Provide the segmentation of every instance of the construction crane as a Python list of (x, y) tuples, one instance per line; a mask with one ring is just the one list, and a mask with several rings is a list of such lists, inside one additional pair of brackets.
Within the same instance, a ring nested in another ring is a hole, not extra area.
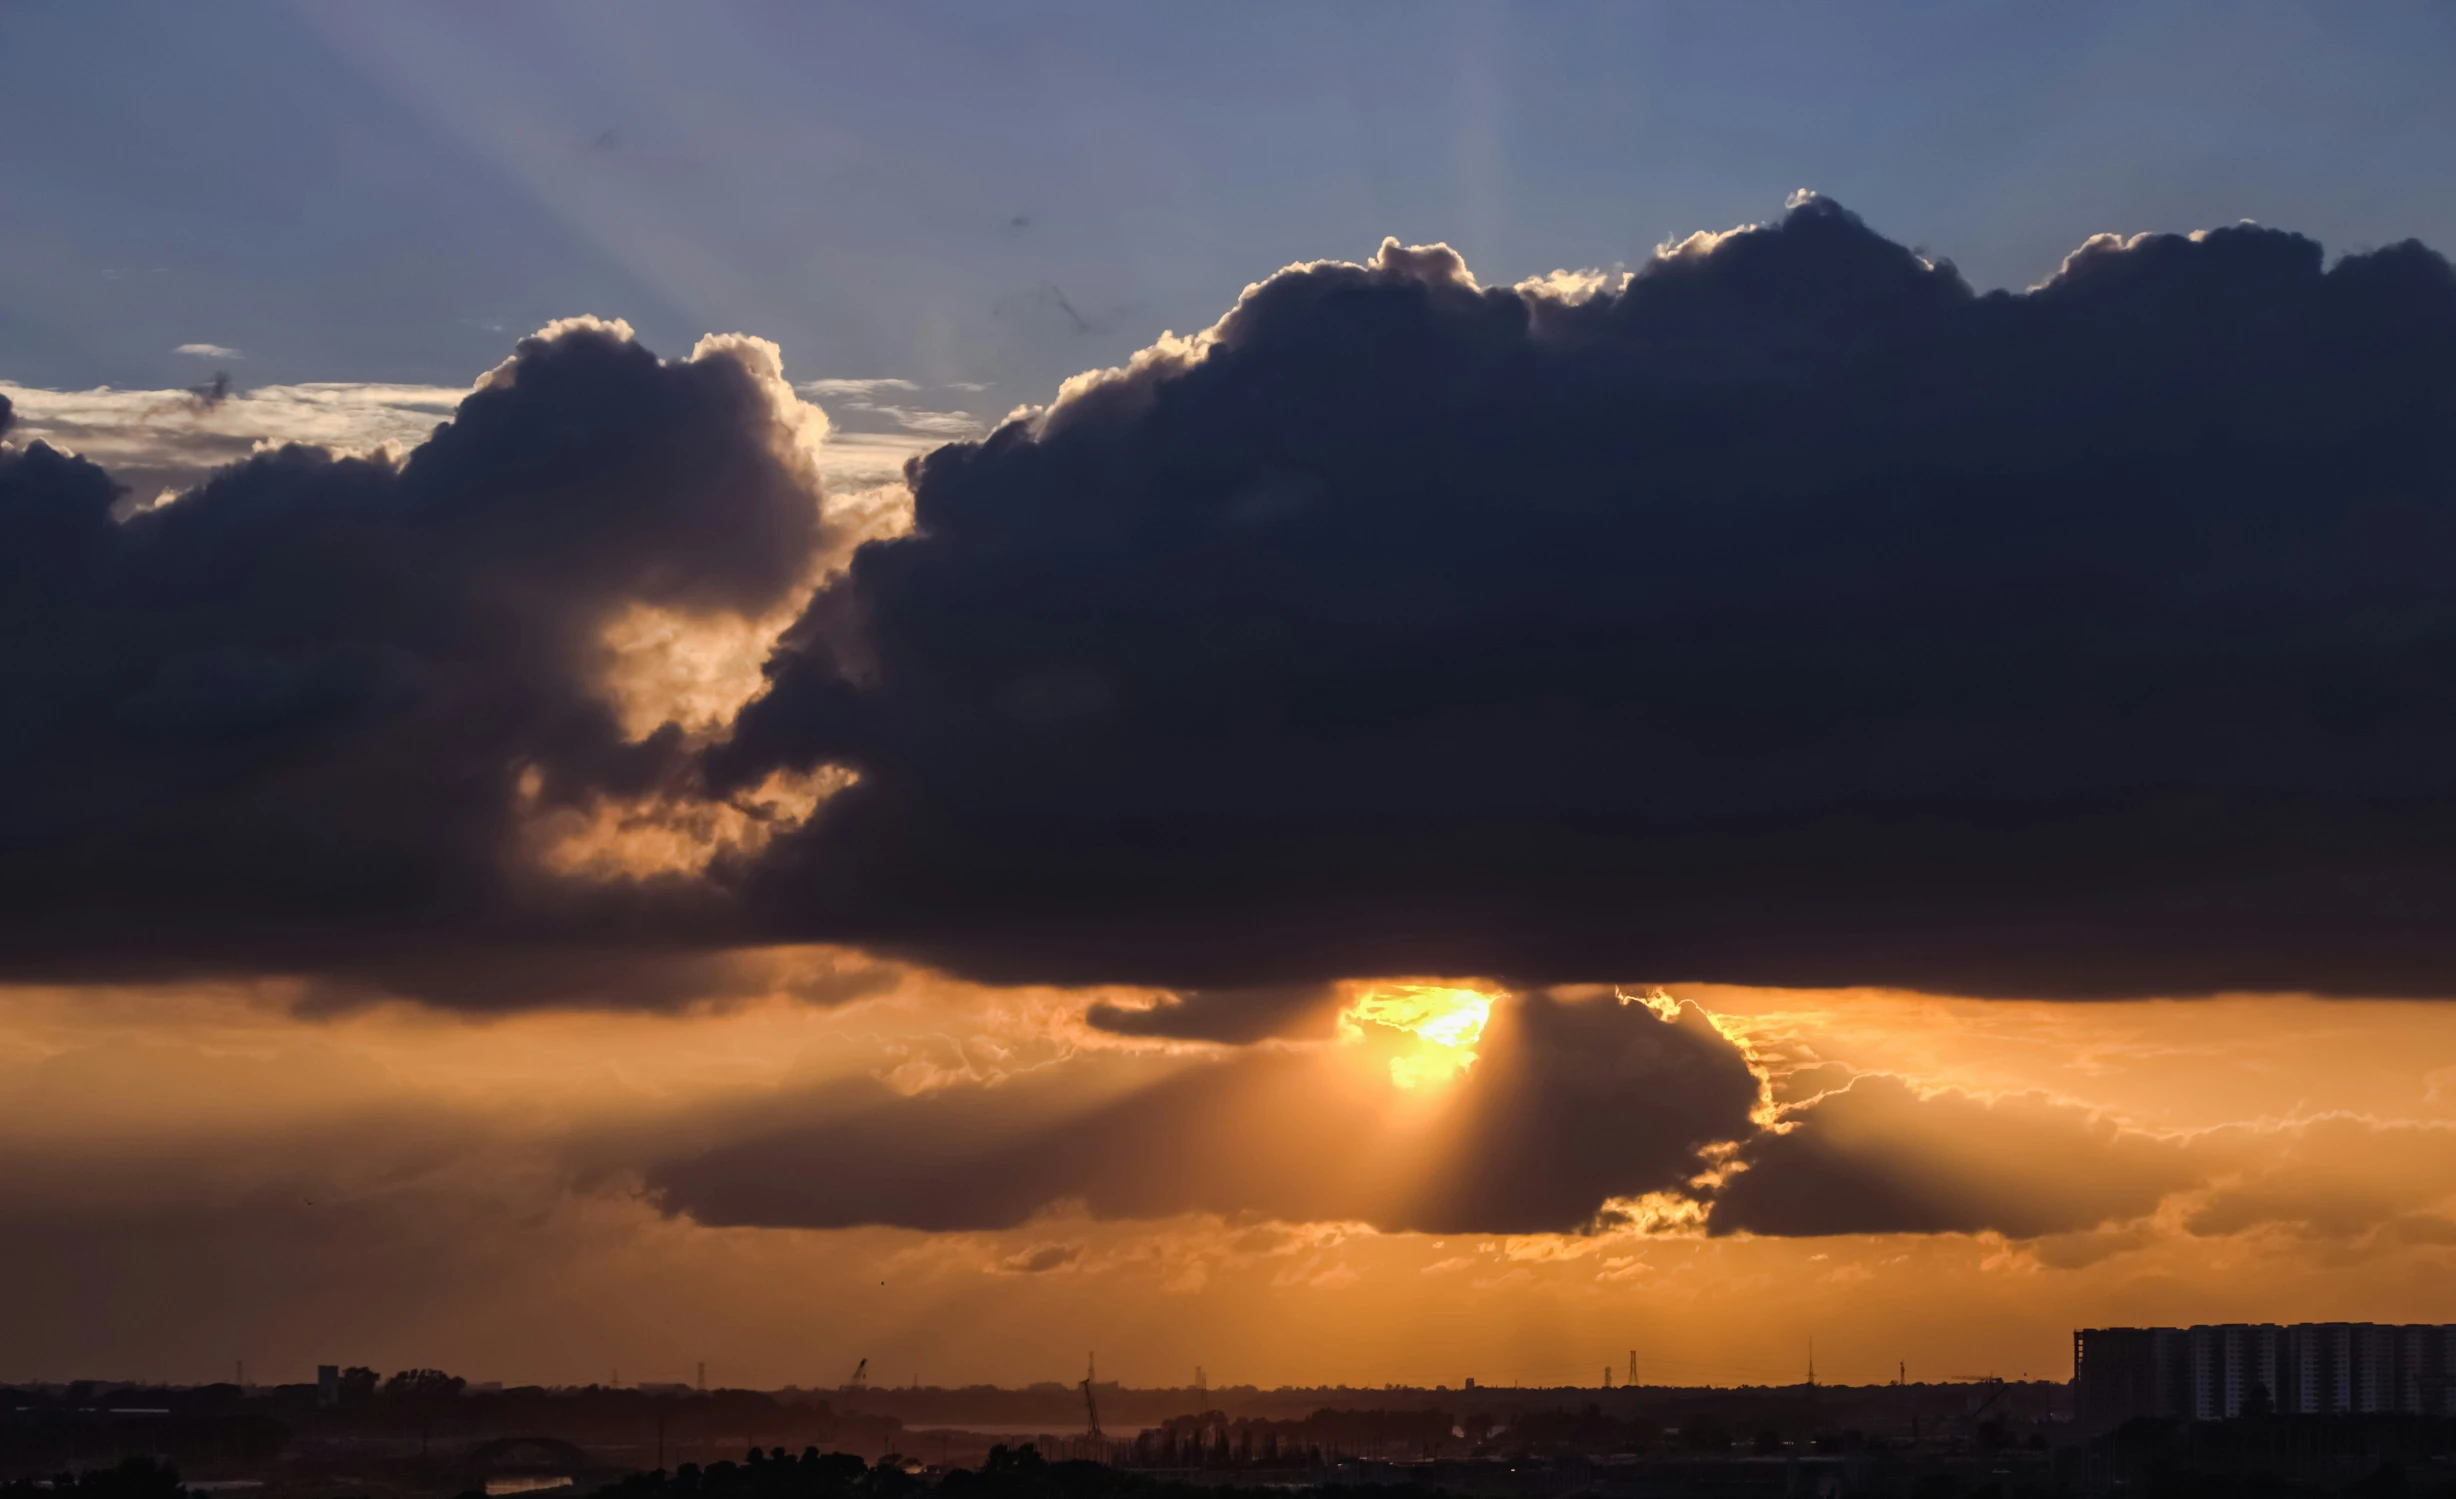
[(1988, 1412), (2008, 1391), (2008, 1385), (1999, 1375), (1950, 1375), (1952, 1382), (1976, 1385), (1983, 1394), (1962, 1418), (1974, 1433)]
[(866, 1375), (867, 1357), (862, 1357), (845, 1385), (846, 1390), (857, 1391), (866, 1389)]
[(1087, 1354), (1087, 1374), (1080, 1387), (1084, 1397), (1087, 1414), (1087, 1441), (1098, 1442), (1104, 1440), (1093, 1388), (1096, 1376), (1096, 1356)]

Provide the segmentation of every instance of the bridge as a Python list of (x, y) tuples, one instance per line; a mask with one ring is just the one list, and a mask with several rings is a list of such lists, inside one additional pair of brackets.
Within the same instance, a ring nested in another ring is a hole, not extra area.
[(472, 1474), (492, 1477), (577, 1475), (603, 1466), (578, 1445), (550, 1436), (513, 1436), (486, 1441), (470, 1449), (463, 1461)]

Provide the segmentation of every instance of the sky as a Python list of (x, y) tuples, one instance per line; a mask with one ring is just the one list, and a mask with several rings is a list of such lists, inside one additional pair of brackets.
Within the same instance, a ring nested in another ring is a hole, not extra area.
[(2067, 1374), (2074, 1327), (2226, 1320), (2456, 1321), (2456, 704), (2445, 554), (2456, 538), (2453, 20), (2431, 7), (1116, 7), (21, 5), (8, 7), (0, 127), (44, 147), (0, 157), (0, 821), (0, 1276), (48, 1287), (0, 1351), (0, 1377), (306, 1378), (318, 1362), (448, 1368), (474, 1379), (833, 1385), (856, 1363), (938, 1384), (1063, 1378), (1088, 1347), (1126, 1383), (1585, 1383), (1632, 1351), (1653, 1383), (1827, 1379)]

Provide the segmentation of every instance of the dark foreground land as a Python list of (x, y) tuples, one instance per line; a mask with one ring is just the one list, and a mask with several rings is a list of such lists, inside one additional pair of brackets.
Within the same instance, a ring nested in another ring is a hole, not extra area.
[[(1078, 1391), (763, 1391), (581, 1388), (474, 1391), (429, 1370), (383, 1381), (356, 1370), (344, 1389), (75, 1385), (0, 1391), (0, 1499), (489, 1499), (1248, 1499), (1337, 1490), (1341, 1499), (1673, 1499), (1677, 1496), (1899, 1496), (1904, 1499), (2070, 1495), (2233, 1496), (2456, 1494), (2456, 1423), (2408, 1417), (2263, 1417), (2194, 1427), (2147, 1421), (2085, 1439), (2073, 1428), (2065, 1386), (2045, 1382), (1676, 1390), (1099, 1391), (1107, 1436), (1087, 1435)], [(1040, 1415), (1052, 1432), (1018, 1437)]]

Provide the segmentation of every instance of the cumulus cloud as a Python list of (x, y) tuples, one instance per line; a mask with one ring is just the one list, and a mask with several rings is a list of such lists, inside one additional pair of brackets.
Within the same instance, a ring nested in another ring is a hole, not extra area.
[(1345, 975), (1436, 970), (1567, 980), (1605, 973), (2063, 996), (2262, 988), (2439, 993), (2453, 957), (2456, 700), (2436, 686), (2456, 635), (2440, 558), (2456, 540), (2445, 418), (2456, 382), (2456, 275), (2415, 243), (2327, 263), (2313, 241), (2256, 227), (2088, 244), (2033, 292), (1986, 294), (1813, 196), (1770, 225), (1678, 244), (1629, 277), (1483, 289), (1447, 249), (1387, 247), (1372, 265), (1301, 265), (1252, 287), (1220, 325), (1069, 385), (1057, 402), (918, 466), (912, 534), (864, 549), (792, 633), (711, 768), (720, 785), (835, 764), (860, 780), (749, 868), (743, 888), (769, 930), (876, 945), (981, 977), (1265, 991)]
[(1534, 992), (1494, 1005), (1471, 1066), (1448, 1084), (1394, 1102), (1389, 1033), (1325, 1047), (1255, 1046), (1197, 1059), (1148, 1053), (1093, 1053), (988, 1084), (962, 1083), (902, 1097), (877, 1084), (839, 1084), (710, 1129), (724, 1138), (651, 1165), (646, 1180), (668, 1208), (708, 1224), (820, 1227), (885, 1224), (937, 1230), (1009, 1228), (1059, 1204), (1075, 1203), (1099, 1218), (1157, 1218), (1193, 1212), (1442, 1232), (1565, 1232), (1596, 1222), (1611, 1199), (1681, 1190), (1703, 1167), (1703, 1149), (1747, 1133), (1759, 1088), (1740, 1051), (1692, 1006), (1665, 1013), (1609, 994)]
[[(661, 361), (617, 326), (580, 319), (525, 341), (404, 458), (292, 446), (258, 452), (169, 503), (122, 517), (120, 489), (102, 468), (36, 440), (0, 453), (0, 663), (13, 685), (0, 725), (0, 949), (19, 973), (180, 973), (205, 969), (340, 973), (435, 994), (637, 998), (659, 985), (625, 950), (653, 937), (630, 886), (574, 891), (520, 858), (529, 825), (611, 801), (633, 809), (695, 799), (687, 736), (674, 725), (641, 736), (625, 729), (608, 688), (607, 624), (638, 607), (694, 618), (753, 617), (791, 607), (831, 538), (809, 445), (825, 422), (785, 387), (772, 345), (711, 338), (689, 360)], [(773, 815), (761, 799), (734, 799), (745, 833)], [(721, 956), (688, 964), (699, 984)]]

